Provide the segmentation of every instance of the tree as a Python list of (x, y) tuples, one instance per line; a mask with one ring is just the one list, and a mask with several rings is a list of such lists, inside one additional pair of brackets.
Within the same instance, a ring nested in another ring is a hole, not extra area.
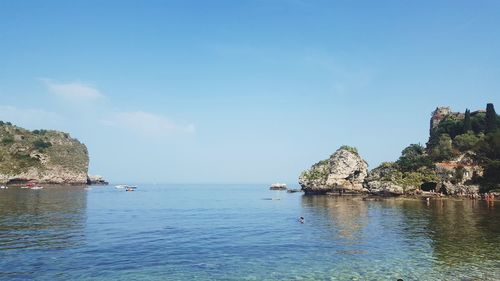
[(475, 145), (474, 149), (477, 153), (479, 158), (482, 163), (487, 163), (492, 160), (500, 160), (500, 131), (495, 131), (497, 132), (487, 134)]
[(433, 160), (440, 161), (450, 160), (453, 156), (452, 140), (450, 136), (447, 134), (441, 134), (439, 138), (437, 145), (432, 148), (430, 153)]
[(495, 111), (494, 106), (492, 103), (488, 103), (486, 109), (486, 132), (489, 133), (495, 131), (495, 130), (497, 126), (497, 115)]
[(480, 140), (480, 138), (475, 135), (472, 131), (467, 131), (469, 132), (456, 136), (453, 142), (454, 146), (460, 151), (465, 151), (473, 149)]
[(500, 160), (495, 160), (493, 161), (492, 161), (486, 165), (483, 177), (486, 182), (492, 184), (496, 184), (500, 183)]
[(486, 129), (486, 120), (485, 113), (483, 112), (479, 112), (471, 116), (471, 120), (472, 130), (477, 134), (481, 133), (485, 133)]
[(468, 109), (466, 109), (465, 113), (463, 129), (463, 132), (466, 133), (472, 130), (472, 125), (470, 115), (470, 110)]
[(422, 167), (432, 167), (433, 165), (432, 161), (429, 156), (425, 154), (425, 149), (422, 145), (418, 144), (411, 144), (402, 151), (402, 154), (396, 163), (402, 171), (406, 172), (415, 171)]

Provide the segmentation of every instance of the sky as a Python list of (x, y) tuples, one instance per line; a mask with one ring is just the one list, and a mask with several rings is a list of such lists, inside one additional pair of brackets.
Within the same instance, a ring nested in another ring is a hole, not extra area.
[(500, 105), (500, 0), (454, 1), (254, 0), (198, 0), (100, 1), (88, 0), (54, 1), (0, 0), (0, 119), (30, 129), (53, 129), (66, 131), (87, 145), (90, 156), (89, 173), (102, 175), (112, 182), (173, 183), (264, 183), (281, 182), (296, 183), (300, 172), (319, 160), (327, 158), (342, 144), (355, 146), (372, 169), (384, 161), (395, 161), (403, 148), (412, 143), (426, 143), (428, 136), (430, 113), (438, 106), (448, 106), (457, 111), (481, 109), (489, 102)]

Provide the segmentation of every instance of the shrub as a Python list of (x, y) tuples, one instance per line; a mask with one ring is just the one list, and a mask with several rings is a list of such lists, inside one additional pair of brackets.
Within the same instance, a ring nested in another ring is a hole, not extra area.
[(453, 144), (458, 150), (463, 151), (470, 150), (476, 146), (480, 139), (480, 138), (471, 132), (467, 132), (467, 133), (456, 136), (454, 140), (453, 139)]
[(346, 150), (357, 155), (358, 155), (358, 152), (357, 148), (346, 145), (342, 145), (339, 149), (340, 150)]
[(452, 140), (450, 136), (448, 134), (444, 134), (439, 137), (438, 143), (431, 149), (430, 153), (433, 160), (437, 161), (441, 161), (450, 160), (453, 156)]
[(9, 135), (2, 138), (2, 144), (5, 145), (9, 145), (13, 143), (14, 143), (15, 140), (14, 139), (12, 136)]
[(399, 167), (401, 171), (406, 172), (415, 171), (422, 167), (429, 167), (429, 168), (433, 166), (432, 160), (425, 152), (425, 148), (420, 144), (411, 144), (402, 151), (402, 155), (400, 157), (396, 162)]
[(39, 150), (42, 150), (52, 146), (52, 144), (41, 139), (38, 139), (33, 142), (34, 147)]

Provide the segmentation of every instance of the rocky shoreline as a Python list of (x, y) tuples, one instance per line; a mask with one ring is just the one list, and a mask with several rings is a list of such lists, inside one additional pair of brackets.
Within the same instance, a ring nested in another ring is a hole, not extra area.
[(409, 186), (400, 185), (386, 176), (395, 172), (394, 167), (388, 166), (380, 166), (369, 172), (365, 159), (364, 161), (354, 147), (343, 146), (327, 159), (314, 164), (311, 168), (303, 172), (299, 178), (299, 183), (303, 192), (308, 195), (314, 195), (321, 194), (333, 196), (352, 195), (367, 195), (389, 197), (394, 196), (413, 197), (417, 198), (424, 197), (442, 197), (446, 196), (462, 198), (477, 197), (480, 195), (480, 189), (478, 185), (453, 184), (447, 181), (442, 181), (432, 185), (434, 188), (429, 191), (422, 190), (420, 186)]
[(366, 194), (382, 196), (450, 196), (478, 198), (480, 194), (500, 194), (500, 117), (496, 114), (492, 104), (487, 104), (486, 110), (479, 110), (472, 112), (468, 109), (464, 113), (454, 112), (448, 107), (439, 107), (431, 113), (429, 141), (424, 146), (420, 144), (411, 144), (403, 150), (399, 159), (393, 162), (385, 162), (370, 171), (366, 162), (354, 147), (346, 146), (341, 147), (327, 159), (319, 161), (301, 174), (298, 180), (302, 190), (307, 194), (327, 194), (331, 195), (358, 194)]

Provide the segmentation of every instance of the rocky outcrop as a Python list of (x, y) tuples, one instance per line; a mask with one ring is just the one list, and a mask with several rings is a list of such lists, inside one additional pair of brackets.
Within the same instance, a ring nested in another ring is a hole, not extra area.
[(460, 196), (479, 193), (480, 188), (479, 185), (466, 185), (461, 183), (455, 184), (452, 183), (448, 181), (445, 181), (437, 185), (437, 191), (446, 195), (453, 195)]
[(87, 179), (87, 185), (108, 185), (109, 183), (102, 176), (98, 175), (89, 175)]
[(62, 184), (86, 184), (89, 160), (87, 147), (76, 139), (70, 137), (67, 133), (55, 131), (40, 130), (30, 131), (13, 125), (9, 123), (0, 122), (0, 183), (5, 184), (22, 184), (31, 180), (39, 183)]
[(303, 191), (307, 193), (318, 193), (322, 194), (339, 190), (345, 190), (359, 192), (366, 192), (366, 190), (363, 186), (363, 183), (368, 171), (367, 169), (368, 165), (360, 156), (355, 148), (343, 146), (334, 153), (329, 159), (323, 160), (315, 164), (309, 169), (303, 172), (299, 178), (299, 183), (301, 186)]
[(269, 189), (272, 190), (285, 190), (287, 189), (287, 185), (284, 183), (275, 183), (271, 184), (271, 185)]
[(366, 189), (371, 193), (376, 195), (391, 196), (404, 195), (405, 189), (401, 186), (396, 183), (397, 179), (396, 176), (398, 172), (396, 166), (392, 163), (383, 163), (378, 167), (370, 171), (363, 184)]

